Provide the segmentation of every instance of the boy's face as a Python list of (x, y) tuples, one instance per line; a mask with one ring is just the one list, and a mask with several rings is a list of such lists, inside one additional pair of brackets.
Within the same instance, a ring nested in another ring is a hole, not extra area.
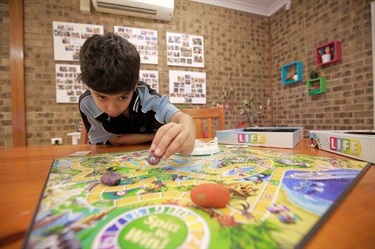
[(100, 109), (107, 114), (112, 117), (115, 117), (121, 115), (128, 107), (132, 98), (133, 92), (127, 93), (122, 93), (110, 95), (97, 92), (91, 89), (88, 89), (91, 91), (93, 98), (94, 101), (99, 108)]

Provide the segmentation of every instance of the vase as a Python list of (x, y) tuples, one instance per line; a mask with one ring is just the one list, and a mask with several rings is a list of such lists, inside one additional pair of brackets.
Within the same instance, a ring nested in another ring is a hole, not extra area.
[(331, 59), (331, 54), (323, 54), (322, 57), (322, 63), (326, 63), (330, 61)]

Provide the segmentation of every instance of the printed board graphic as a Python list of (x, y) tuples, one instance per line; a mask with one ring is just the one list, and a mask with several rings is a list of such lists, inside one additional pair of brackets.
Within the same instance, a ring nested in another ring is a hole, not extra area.
[[(360, 161), (283, 153), (267, 149), (255, 149), (247, 147), (221, 146), (221, 152), (208, 156), (183, 156), (175, 155), (153, 167), (147, 163), (148, 151), (121, 152), (55, 159), (53, 164), (35, 216), (26, 240), (25, 248), (54, 248), (63, 243), (68, 248), (273, 248), (290, 248), (301, 247), (307, 239), (336, 204), (338, 200), (358, 179), (370, 165)], [(231, 194), (231, 202), (224, 208), (216, 209), (197, 207), (190, 199), (190, 191), (194, 186), (208, 182), (214, 182), (226, 186)], [(105, 186), (100, 181), (101, 175), (110, 168), (122, 175), (120, 184), (116, 186)]]

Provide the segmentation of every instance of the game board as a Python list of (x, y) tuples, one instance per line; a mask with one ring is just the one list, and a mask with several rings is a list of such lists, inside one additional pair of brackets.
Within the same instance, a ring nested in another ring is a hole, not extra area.
[[(221, 152), (211, 156), (185, 156), (175, 155), (155, 166), (149, 165), (146, 160), (148, 155), (147, 151), (120, 152), (76, 157), (59, 158), (54, 160), (36, 213), (30, 228), (24, 248), (57, 248), (58, 243), (63, 248), (257, 248), (293, 248), (302, 246), (310, 234), (338, 201), (368, 168), (365, 162), (343, 159), (336, 159), (278, 152), (263, 148), (251, 148), (244, 146), (228, 146), (220, 145)], [(192, 187), (203, 182), (216, 182), (224, 185), (231, 191), (231, 200), (225, 209), (206, 209), (195, 206), (190, 199), (189, 192)], [(123, 176), (120, 185), (108, 187), (100, 183), (101, 174), (111, 167)]]

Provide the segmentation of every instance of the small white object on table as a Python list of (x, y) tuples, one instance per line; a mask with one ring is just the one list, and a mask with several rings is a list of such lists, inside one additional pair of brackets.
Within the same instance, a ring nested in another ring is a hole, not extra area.
[(192, 156), (199, 155), (212, 155), (221, 152), (218, 142), (217, 136), (216, 138), (215, 136), (214, 140), (208, 142), (204, 142), (197, 140), (195, 140), (195, 146), (193, 151), (191, 154)]
[(71, 132), (66, 135), (73, 137), (72, 138), (72, 145), (77, 145), (78, 143), (79, 138), (80, 140), (81, 132), (77, 131), (79, 132)]

